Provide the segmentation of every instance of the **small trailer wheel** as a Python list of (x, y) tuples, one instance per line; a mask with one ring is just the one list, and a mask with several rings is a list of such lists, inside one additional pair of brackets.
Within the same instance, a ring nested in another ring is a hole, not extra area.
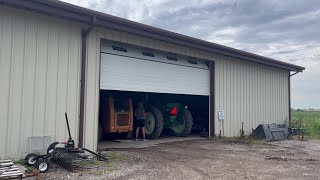
[(30, 166), (35, 165), (35, 164), (37, 161), (37, 159), (38, 155), (33, 153), (28, 154), (25, 158), (26, 162), (26, 164)]
[(57, 142), (53, 142), (55, 143), (50, 144), (48, 148), (47, 149), (47, 154), (48, 154), (52, 153), (56, 146), (56, 145), (60, 144)]
[(40, 159), (36, 162), (35, 167), (42, 173), (43, 173), (47, 172), (50, 167), (50, 164), (48, 160), (46, 159)]

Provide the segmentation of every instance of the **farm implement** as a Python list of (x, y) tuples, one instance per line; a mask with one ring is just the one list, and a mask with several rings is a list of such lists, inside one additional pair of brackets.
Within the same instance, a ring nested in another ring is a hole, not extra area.
[(89, 157), (84, 153), (86, 152), (98, 157), (99, 160), (103, 160), (107, 161), (108, 159), (107, 158), (88, 149), (84, 148), (76, 148), (75, 145), (74, 141), (72, 138), (70, 131), (69, 123), (67, 113), (65, 113), (66, 123), (68, 131), (69, 137), (67, 141), (68, 142), (55, 142), (50, 145), (47, 149), (47, 154), (43, 155), (39, 155), (32, 153), (28, 154), (25, 158), (26, 162), (26, 164), (33, 166), (39, 170), (41, 172), (45, 172), (49, 170), (50, 166), (50, 161), (68, 170), (73, 171), (81, 162), (81, 161), (86, 159)]

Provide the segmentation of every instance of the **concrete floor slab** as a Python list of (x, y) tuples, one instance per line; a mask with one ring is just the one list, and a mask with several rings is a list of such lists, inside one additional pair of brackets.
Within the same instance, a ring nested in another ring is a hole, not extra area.
[(137, 141), (134, 139), (126, 139), (110, 141), (103, 141), (98, 143), (98, 150), (100, 151), (112, 149), (129, 149), (153, 147), (163, 143), (167, 143), (183, 141), (194, 140), (201, 140), (206, 139), (206, 138), (198, 136), (180, 137), (175, 137), (170, 136), (166, 137), (162, 137), (153, 140), (149, 139), (146, 141)]

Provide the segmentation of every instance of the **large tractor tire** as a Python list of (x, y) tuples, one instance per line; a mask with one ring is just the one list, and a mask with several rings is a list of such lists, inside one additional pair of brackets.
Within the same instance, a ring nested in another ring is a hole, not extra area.
[(193, 118), (191, 112), (187, 109), (185, 109), (184, 122), (185, 123), (175, 127), (173, 127), (171, 129), (174, 136), (183, 137), (184, 137), (188, 136), (191, 132), (191, 131), (193, 124)]
[(151, 107), (149, 112), (146, 113), (145, 128), (146, 137), (149, 139), (154, 139), (158, 138), (161, 134), (163, 129), (163, 115), (160, 110), (154, 107)]

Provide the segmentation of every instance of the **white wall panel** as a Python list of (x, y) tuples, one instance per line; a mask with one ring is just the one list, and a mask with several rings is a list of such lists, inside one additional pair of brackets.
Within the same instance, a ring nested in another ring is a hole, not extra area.
[(78, 140), (79, 81), (81, 37), (80, 26), (76, 24), (24, 11), (16, 10), (8, 7), (0, 6), (0, 78), (1, 82), (0, 95), (0, 106), (1, 110), (0, 117), (0, 158), (13, 157), (17, 158), (22, 157), (28, 153), (28, 137), (35, 136), (50, 136), (55, 140), (62, 141), (66, 140), (67, 134), (65, 126), (64, 112), (68, 112), (73, 137)]
[(176, 65), (153, 61), (137, 59), (138, 58), (125, 57), (116, 55), (101, 53), (101, 66), (100, 89), (113, 90), (138, 91), (139, 92), (151, 92), (164, 93), (181, 94), (204, 95), (209, 95), (209, 70), (191, 67)]

